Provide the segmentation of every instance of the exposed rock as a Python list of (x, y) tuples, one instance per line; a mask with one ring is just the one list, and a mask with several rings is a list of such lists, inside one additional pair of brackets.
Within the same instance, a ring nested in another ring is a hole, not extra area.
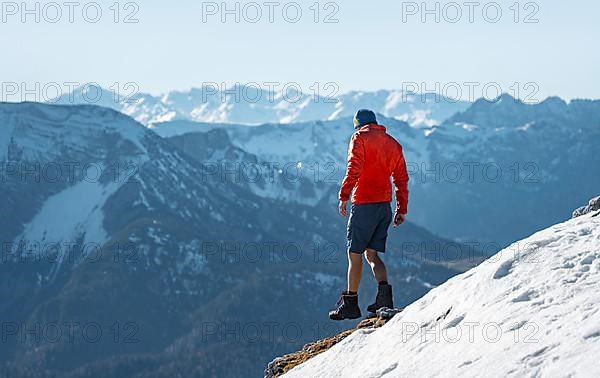
[(377, 316), (382, 319), (388, 320), (390, 319), (403, 310), (401, 309), (384, 307), (378, 310), (377, 311)]
[(589, 213), (595, 211), (600, 210), (600, 196), (597, 197), (593, 198), (592, 198), (586, 206), (583, 206), (575, 210), (572, 215), (572, 219)]
[(300, 351), (277, 358), (270, 362), (265, 370), (265, 378), (272, 378), (281, 376), (296, 366), (301, 364), (313, 357), (321, 353), (326, 351), (341, 341), (354, 332), (360, 329), (369, 329), (381, 327), (402, 310), (397, 308), (391, 309), (386, 307), (377, 311), (377, 315), (373, 317), (364, 319), (353, 329), (347, 330), (337, 335), (320, 340), (313, 343), (306, 344)]

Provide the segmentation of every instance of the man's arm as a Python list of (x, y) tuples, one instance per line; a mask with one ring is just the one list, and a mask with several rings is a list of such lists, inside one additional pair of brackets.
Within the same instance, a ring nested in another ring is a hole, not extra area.
[[(362, 139), (356, 134), (354, 134), (351, 139), (348, 152), (348, 167), (338, 196), (340, 201), (340, 213), (345, 216), (345, 204), (349, 199), (353, 189), (360, 176), (364, 164), (365, 152)], [(344, 204), (344, 210), (342, 213), (342, 201)]]
[[(400, 149), (400, 157), (392, 174), (395, 188), (395, 194), (397, 203), (396, 208), (396, 215), (394, 221), (396, 226), (404, 221), (404, 217), (407, 213), (408, 199), (409, 192), (408, 187), (409, 176), (407, 171), (405, 159), (401, 147)], [(402, 222), (400, 222), (399, 216)]]

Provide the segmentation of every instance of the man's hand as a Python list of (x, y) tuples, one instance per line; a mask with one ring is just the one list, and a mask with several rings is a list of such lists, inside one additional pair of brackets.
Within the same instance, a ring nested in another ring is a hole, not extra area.
[(394, 228), (398, 227), (399, 226), (403, 223), (405, 222), (406, 216), (408, 214), (401, 214), (400, 212), (396, 211), (394, 218)]
[(347, 215), (347, 202), (349, 201), (341, 201), (340, 199), (339, 204), (339, 212), (341, 216), (346, 217)]

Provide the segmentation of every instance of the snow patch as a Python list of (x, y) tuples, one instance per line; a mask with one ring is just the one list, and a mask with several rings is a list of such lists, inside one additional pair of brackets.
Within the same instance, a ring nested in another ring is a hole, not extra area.
[[(51, 243), (64, 247), (82, 238), (83, 245), (102, 245), (107, 239), (107, 234), (103, 227), (104, 215), (102, 209), (107, 199), (117, 191), (122, 184), (118, 179), (106, 185), (96, 181), (88, 181), (84, 180), (48, 198), (39, 211), (30, 222), (26, 224), (22, 233), (15, 241), (13, 253), (16, 253), (19, 246), (28, 245), (35, 243), (42, 245)], [(58, 256), (59, 266), (66, 252), (66, 248), (61, 248), (62, 256)], [(39, 248), (38, 252), (43, 252), (44, 248)]]

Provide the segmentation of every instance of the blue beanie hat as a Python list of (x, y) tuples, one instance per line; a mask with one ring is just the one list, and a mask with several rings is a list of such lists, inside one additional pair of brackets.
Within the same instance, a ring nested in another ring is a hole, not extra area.
[(358, 110), (354, 118), (354, 125), (355, 129), (357, 129), (365, 125), (370, 124), (377, 123), (376, 115), (373, 111), (366, 109), (362, 109)]

